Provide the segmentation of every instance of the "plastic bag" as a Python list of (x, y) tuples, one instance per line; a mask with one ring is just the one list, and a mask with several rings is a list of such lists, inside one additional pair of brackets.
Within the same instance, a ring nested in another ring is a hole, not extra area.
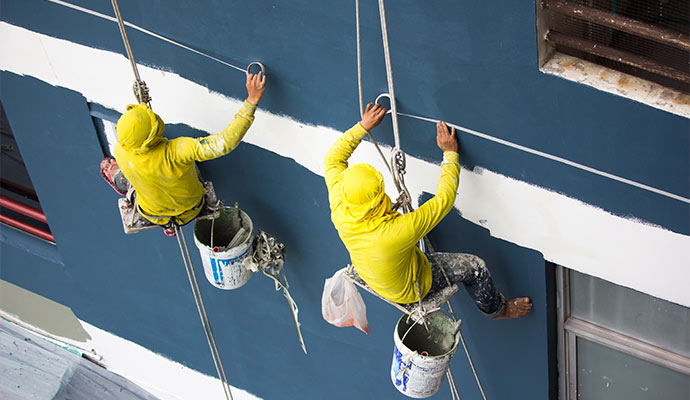
[(322, 296), (322, 314), (324, 319), (331, 324), (340, 327), (354, 326), (368, 335), (370, 332), (366, 315), (366, 307), (360, 293), (352, 282), (343, 276), (344, 270), (342, 269), (337, 271), (332, 277), (325, 280), (324, 288)]

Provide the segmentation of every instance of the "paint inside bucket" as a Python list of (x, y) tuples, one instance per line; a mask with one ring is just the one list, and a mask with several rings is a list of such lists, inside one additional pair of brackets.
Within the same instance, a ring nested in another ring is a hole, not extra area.
[[(197, 220), (194, 229), (195, 238), (202, 244), (217, 251), (224, 251), (228, 249), (231, 242), (241, 243), (246, 240), (245, 236), (250, 236), (253, 231), (253, 224), (248, 215), (238, 208), (232, 207), (222, 209), (219, 217), (213, 220)], [(238, 233), (240, 237), (236, 239)]]
[(427, 326), (417, 324), (405, 315), (401, 317), (394, 331), (394, 340), (395, 344), (393, 360), (391, 371), (391, 378), (394, 384), (399, 391), (409, 397), (416, 398), (423, 398), (430, 397), (438, 391), (443, 383), (451, 359), (457, 350), (459, 342), (458, 325), (449, 317), (440, 311), (427, 315)]
[(253, 237), (253, 224), (249, 216), (237, 207), (227, 207), (220, 210), (220, 216), (212, 220), (196, 220), (194, 228), (195, 243), (199, 249), (206, 277), (212, 285), (222, 289), (233, 289), (243, 286), (253, 274), (243, 264), (249, 254)]
[(397, 332), (400, 338), (404, 337), (402, 343), (409, 349), (421, 353), (427, 353), (426, 356), (440, 356), (450, 352), (457, 343), (455, 335), (456, 329), (454, 322), (444, 314), (438, 312), (438, 316), (432, 317), (437, 314), (430, 314), (432, 315), (427, 324), (429, 331), (421, 324), (415, 324), (413, 320), (405, 317), (401, 320), (397, 326)]

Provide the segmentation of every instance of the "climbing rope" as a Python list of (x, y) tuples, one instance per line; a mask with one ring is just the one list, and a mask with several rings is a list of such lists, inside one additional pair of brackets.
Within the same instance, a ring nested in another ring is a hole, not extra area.
[(150, 108), (151, 97), (150, 99), (148, 87), (145, 82), (141, 79), (127, 35), (125, 28), (124, 22), (121, 15), (117, 1), (118, 0), (111, 0), (123, 41), (135, 78), (133, 88), (135, 96), (139, 103), (146, 103)]
[[(411, 197), (404, 182), (404, 178), (406, 163), (405, 154), (402, 150), (400, 144), (397, 109), (388, 36), (384, 0), (378, 0), (388, 87), (388, 94), (378, 95), (376, 102), (382, 97), (388, 97), (391, 105), (391, 114), (395, 146), (392, 151), (390, 166), (379, 149), (379, 153), (390, 171), (399, 195), (395, 205), (402, 207), (403, 212), (412, 212)], [(358, 88), (360, 107), (360, 114), (363, 114), (362, 107), (361, 46), (359, 0), (356, 0), (356, 14), (358, 73)], [(457, 330), (475, 378), (484, 400), (486, 400), (486, 396), (482, 386), (463, 336), (461, 330)], [(421, 245), (425, 243), (441, 271), (448, 286), (452, 285), (444, 269), (441, 261), (426, 235)], [(453, 400), (460, 398), (453, 376), (449, 367), (447, 374)], [(419, 311), (422, 322), (426, 325), (419, 287), (418, 276), (415, 282), (418, 297)], [(454, 321), (458, 321), (448, 298), (447, 304)], [(378, 151), (378, 146), (370, 133), (370, 137)]]
[[(213, 360), (218, 376), (221, 381), (225, 395), (227, 400), (233, 400), (229, 384), (216, 343), (197, 280), (183, 230), (175, 220), (171, 217), (171, 225), (173, 226), (187, 274), (190, 285), (205, 334), (212, 356)], [(139, 103), (145, 103), (150, 107), (151, 100), (148, 88), (145, 82), (141, 79), (127, 35), (124, 22), (120, 12), (117, 0), (111, 0), (123, 41), (135, 78), (134, 87), (134, 93)], [(260, 66), (263, 71), (263, 65)]]
[(212, 356), (214, 364), (219, 378), (222, 384), (226, 399), (233, 400), (229, 383), (227, 379), (220, 355), (216, 343), (215, 339), (203, 300), (192, 263), (183, 229), (175, 222), (172, 223), (175, 231), (178, 243), (196, 305)]

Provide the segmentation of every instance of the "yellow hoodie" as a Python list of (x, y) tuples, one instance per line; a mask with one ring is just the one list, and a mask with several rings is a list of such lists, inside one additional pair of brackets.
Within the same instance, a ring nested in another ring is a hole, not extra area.
[(181, 224), (185, 224), (195, 218), (202, 208), (205, 190), (197, 175), (195, 162), (208, 160), (220, 157), (230, 152), (237, 147), (254, 120), (255, 105), (245, 101), (231, 123), (220, 133), (201, 138), (182, 137), (170, 140), (164, 138), (164, 123), (145, 103), (127, 106), (127, 111), (119, 120), (117, 126), (118, 142), (114, 150), (114, 155), (119, 167), (137, 192), (137, 203), (142, 215), (152, 222), (161, 225), (167, 224), (172, 216)]
[(419, 240), (438, 224), (453, 206), (457, 190), (460, 169), (457, 152), (445, 152), (435, 196), (413, 212), (402, 214), (392, 210), (390, 198), (385, 194), (382, 175), (368, 164), (358, 164), (348, 167), (347, 161), (367, 132), (359, 123), (339, 138), (326, 154), (324, 161), (325, 178), (328, 189), (332, 221), (349, 253), (353, 264), (361, 277), (376, 293), (391, 301), (399, 303), (412, 303), (418, 299), (415, 283), (418, 276), (422, 299), (431, 287), (431, 269), (427, 257), (416, 247)]

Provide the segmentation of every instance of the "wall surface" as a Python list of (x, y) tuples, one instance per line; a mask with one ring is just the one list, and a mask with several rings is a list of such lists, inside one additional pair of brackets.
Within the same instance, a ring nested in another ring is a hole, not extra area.
[[(690, 307), (688, 262), (690, 258), (690, 122), (685, 118), (538, 72), (533, 3), (472, 5), (451, 1), (387, 3), (390, 43), (399, 112), (443, 120), (468, 129), (458, 132), (463, 169), (456, 209), (429, 235), (437, 250), (476, 253), (487, 261), (498, 287), (509, 297), (528, 294), (536, 305), (528, 317), (514, 321), (489, 321), (481, 316), (462, 289), (452, 302), (463, 321), (463, 331), (489, 399), (553, 399), (549, 358), (554, 339), (547, 334), (550, 274), (545, 259)], [(263, 398), (402, 398), (389, 382), (393, 330), (400, 313), (365, 294), (372, 334), (332, 327), (320, 317), (322, 281), (349, 260), (331, 223), (320, 161), (339, 133), (358, 121), (355, 2), (259, 1), (230, 5), (225, 2), (121, 1), (124, 19), (151, 32), (127, 30), (143, 78), (151, 88), (153, 109), (167, 122), (166, 136), (199, 136), (222, 130), (245, 96), (242, 72), (153, 36), (152, 32), (242, 68), (255, 59), (267, 65), (269, 85), (254, 124), (244, 141), (230, 156), (199, 165), (204, 176), (213, 181), (220, 199), (239, 204), (252, 217), (255, 226), (278, 237), (287, 247), (286, 268), (309, 354), (301, 353), (284, 299), (266, 278), (257, 275), (241, 290), (226, 292), (204, 285), (202, 289), (231, 383)], [(62, 2), (3, 0), (0, 4), (0, 98), (56, 240), (61, 263), (52, 263), (3, 241), (1, 278), (69, 306), (80, 319), (213, 376), (214, 372), (175, 242), (152, 230), (129, 237), (122, 233), (115, 195), (100, 177), (96, 166), (104, 155), (89, 110), (109, 109), (114, 116), (133, 100), (130, 89), (132, 77), (116, 24), (94, 13), (113, 14), (109, 2), (71, 1), (96, 13), (70, 8)], [(441, 157), (431, 123), (401, 115), (401, 143), (408, 156), (406, 181), (413, 195), (424, 201), (435, 189)], [(371, 1), (362, 3), (363, 92), (366, 101), (387, 90), (377, 6)], [(460, 352), (451, 365), (464, 397), (477, 398), (479, 393), (465, 357)], [(370, 143), (362, 143), (352, 160), (382, 167)], [(389, 120), (373, 132), (383, 143), (393, 144)], [(450, 397), (446, 385), (437, 398)]]

